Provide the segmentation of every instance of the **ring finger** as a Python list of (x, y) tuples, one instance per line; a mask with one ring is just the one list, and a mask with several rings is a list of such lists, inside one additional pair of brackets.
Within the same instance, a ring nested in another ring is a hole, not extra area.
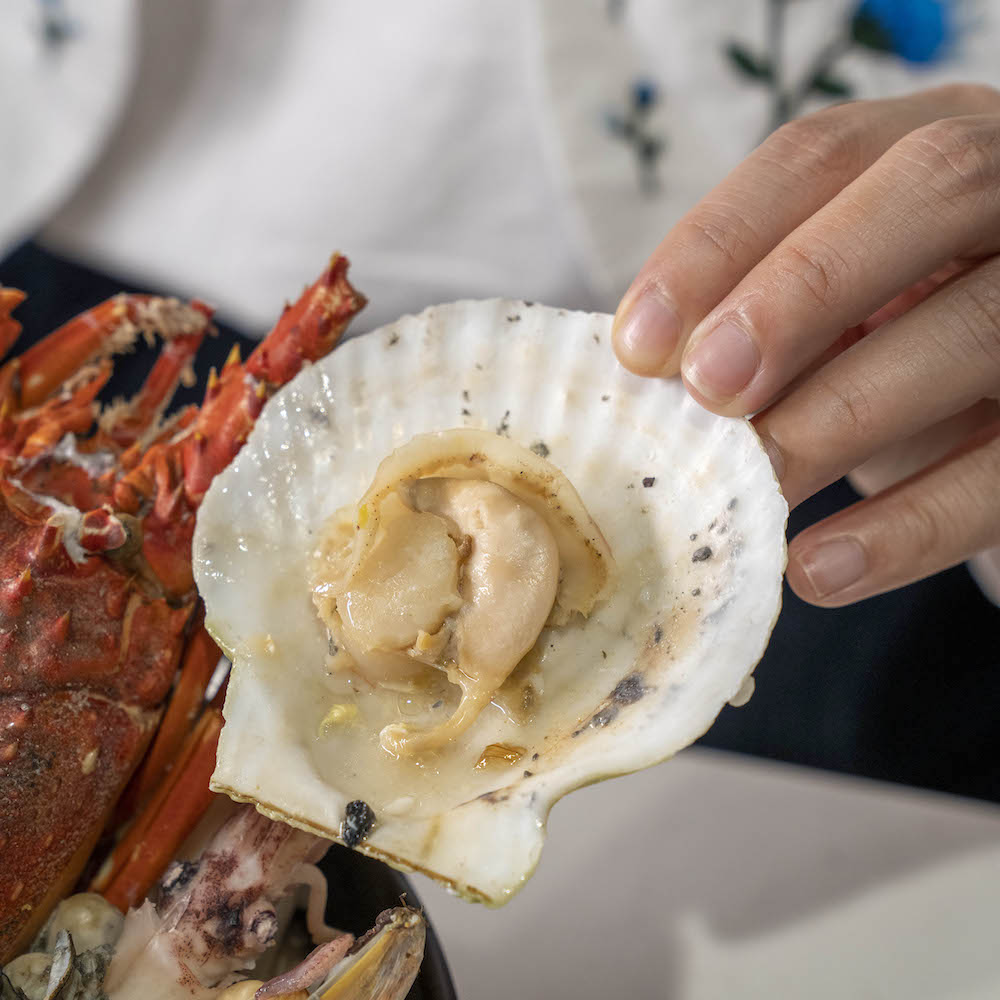
[(1000, 543), (1000, 521), (997, 498), (1000, 493), (1000, 421), (994, 421), (952, 454), (925, 470), (801, 532), (789, 546), (788, 581), (802, 599), (825, 606), (839, 606), (884, 592), (941, 571)]
[(946, 283), (920, 304), (848, 349), (801, 383), (785, 397), (754, 420), (770, 454), (790, 506), (795, 505), (888, 446), (909, 437), (995, 393), (1000, 386), (1000, 257), (994, 257)]

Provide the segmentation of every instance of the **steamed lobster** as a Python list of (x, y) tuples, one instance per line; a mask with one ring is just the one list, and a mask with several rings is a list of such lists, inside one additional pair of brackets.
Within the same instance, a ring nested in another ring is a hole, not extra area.
[[(153, 824), (194, 825), (211, 795), (207, 789), (221, 717), (217, 707), (202, 711), (206, 685), (220, 655), (203, 629), (189, 561), (195, 513), (212, 479), (236, 455), (267, 398), (309, 362), (329, 352), (365, 300), (348, 284), (346, 259), (337, 255), (242, 364), (237, 350), (218, 374), (212, 372), (204, 402), (163, 421), (163, 413), (211, 325), (211, 310), (202, 303), (135, 295), (120, 295), (89, 310), (0, 368), (0, 930), (0, 964), (26, 946), (57, 900), (72, 888), (127, 786), (128, 812), (141, 811), (131, 830), (94, 883), (123, 908), (142, 900), (150, 879), (134, 879), (129, 865), (147, 849), (141, 840)], [(157, 332), (167, 342), (138, 395), (101, 411), (96, 397), (112, 373), (110, 356)], [(0, 287), (0, 360), (21, 331), (11, 314), (23, 293)], [(182, 829), (144, 867), (156, 878), (177, 845)], [(171, 766), (189, 776), (188, 787), (177, 790), (162, 779)]]

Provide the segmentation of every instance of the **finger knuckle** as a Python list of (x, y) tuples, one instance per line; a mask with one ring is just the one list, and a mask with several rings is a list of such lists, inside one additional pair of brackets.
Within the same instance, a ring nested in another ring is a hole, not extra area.
[(859, 378), (824, 378), (820, 372), (818, 388), (821, 394), (816, 412), (823, 415), (821, 419), (827, 425), (826, 429), (833, 437), (841, 439), (855, 435), (861, 438), (871, 436), (877, 429), (872, 401), (874, 389)]
[(698, 214), (681, 223), (680, 235), (686, 247), (694, 251), (696, 258), (708, 255), (724, 266), (742, 265), (756, 239), (748, 224), (734, 212), (715, 211), (707, 207)]
[(990, 85), (970, 82), (949, 83), (935, 89), (934, 93), (956, 107), (967, 109), (968, 113), (981, 112), (987, 112), (1000, 108), (1000, 91)]
[(801, 179), (809, 180), (832, 173), (853, 173), (858, 167), (861, 156), (858, 128), (855, 118), (842, 107), (824, 110), (786, 123), (776, 130), (765, 142), (762, 148), (763, 155), (777, 162)]
[(948, 528), (948, 514), (933, 494), (926, 493), (916, 494), (912, 491), (901, 491), (896, 497), (889, 514), (896, 530), (887, 533), (886, 540), (894, 539), (896, 544), (907, 551), (921, 553), (925, 555), (940, 551), (947, 544)]
[(961, 353), (960, 361), (980, 368), (985, 367), (1000, 375), (1000, 267), (994, 267), (985, 280), (974, 280), (955, 284), (948, 293), (946, 312), (957, 335), (950, 340)]
[(805, 294), (819, 308), (829, 308), (839, 299), (846, 279), (850, 271), (850, 265), (843, 253), (831, 244), (818, 240), (814, 240), (807, 246), (791, 242), (780, 250), (776, 264), (780, 283), (796, 285), (795, 291)]
[(921, 127), (900, 140), (896, 147), (896, 155), (918, 165), (924, 178), (941, 200), (950, 203), (977, 196), (995, 186), (1000, 172), (1000, 134), (995, 126), (984, 130), (982, 123), (965, 118), (944, 118)]

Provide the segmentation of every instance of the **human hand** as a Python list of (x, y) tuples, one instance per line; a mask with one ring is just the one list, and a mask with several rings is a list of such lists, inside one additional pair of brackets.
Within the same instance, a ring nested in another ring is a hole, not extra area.
[(716, 413), (735, 416), (752, 414), (791, 507), (866, 462), (858, 477), (884, 490), (801, 532), (789, 545), (788, 583), (810, 603), (837, 607), (902, 585), (951, 566), (1000, 541), (1000, 243), (1000, 93), (984, 86), (951, 86), (902, 98), (839, 105), (781, 127), (673, 228), (642, 269), (618, 307), (613, 341), (620, 362), (638, 374), (668, 376), (680, 371), (691, 396)]

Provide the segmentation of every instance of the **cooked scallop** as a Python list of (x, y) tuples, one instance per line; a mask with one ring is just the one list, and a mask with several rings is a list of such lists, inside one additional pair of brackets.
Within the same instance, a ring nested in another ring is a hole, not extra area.
[(210, 629), (234, 661), (213, 787), (276, 818), (340, 841), (406, 870), (421, 870), (471, 899), (502, 904), (524, 883), (538, 861), (551, 804), (576, 787), (663, 761), (703, 734), (727, 702), (745, 700), (780, 607), (787, 510), (765, 452), (748, 421), (714, 416), (690, 400), (679, 381), (634, 378), (610, 360), (610, 317), (493, 299), (439, 306), (356, 339), (304, 371), (268, 403), (242, 452), (212, 486), (199, 512), (194, 561)]

